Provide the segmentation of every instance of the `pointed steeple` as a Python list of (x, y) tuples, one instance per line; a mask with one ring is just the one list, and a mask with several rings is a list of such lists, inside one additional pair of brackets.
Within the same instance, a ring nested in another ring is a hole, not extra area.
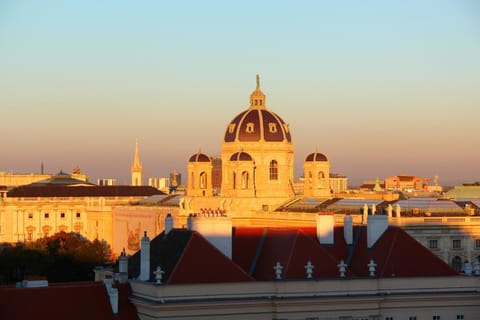
[(265, 109), (266, 95), (261, 91), (260, 86), (260, 77), (257, 73), (256, 78), (256, 89), (255, 89), (250, 96), (250, 108), (261, 109)]
[(135, 186), (141, 186), (142, 184), (142, 165), (140, 161), (139, 155), (138, 144), (138, 140), (137, 138), (136, 143), (134, 159), (133, 163), (131, 167), (132, 181), (132, 185)]

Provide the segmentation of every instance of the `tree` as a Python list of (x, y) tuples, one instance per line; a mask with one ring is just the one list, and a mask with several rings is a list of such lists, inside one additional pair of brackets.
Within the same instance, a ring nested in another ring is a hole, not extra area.
[(50, 282), (76, 281), (93, 280), (94, 274), (93, 270), (95, 266), (104, 266), (110, 263), (110, 249), (107, 243), (98, 240), (90, 241), (76, 233), (71, 233), (59, 232), (50, 237), (44, 238), (28, 244), (23, 243), (19, 243), (15, 246), (4, 246), (0, 250), (0, 284), (12, 283), (22, 280), (25, 275), (33, 275), (46, 276)]

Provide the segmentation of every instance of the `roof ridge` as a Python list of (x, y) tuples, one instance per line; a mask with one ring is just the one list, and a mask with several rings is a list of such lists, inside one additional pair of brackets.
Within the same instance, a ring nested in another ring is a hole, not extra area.
[(256, 268), (258, 261), (263, 250), (264, 244), (267, 236), (268, 230), (268, 228), (264, 227), (264, 231), (263, 229), (262, 235), (258, 244), (257, 247), (255, 255), (250, 266), (248, 274), (253, 277), (253, 274)]
[(185, 246), (183, 251), (170, 275), (169, 280), (174, 274), (174, 273), (180, 264), (181, 265), (182, 260), (189, 249), (189, 247), (193, 242), (194, 237), (198, 237), (212, 249), (220, 254), (220, 256), (229, 261), (235, 269), (236, 269), (247, 277), (252, 281), (256, 279), (255, 278), (249, 274), (240, 266), (232, 259), (228, 257), (220, 250), (203, 236), (202, 234), (197, 231), (192, 231), (192, 234), (189, 240)]
[(284, 267), (284, 273), (282, 274), (286, 275), (288, 271), (289, 265), (290, 267), (292, 257), (296, 247), (301, 230), (297, 229), (296, 228), (295, 236), (290, 250), (288, 256), (287, 262), (285, 266)]
[(387, 230), (383, 233), (385, 234), (389, 229), (394, 231), (395, 232), (392, 240), (390, 243), (389, 249), (387, 253), (386, 257), (383, 262), (384, 262), (384, 264), (378, 274), (380, 276), (384, 276), (385, 269), (386, 267), (389, 263), (388, 263), (392, 254), (394, 250), (393, 249), (394, 247), (399, 234), (399, 228), (393, 228), (389, 226)]
[(360, 237), (362, 233), (362, 227), (358, 227), (354, 229), (356, 231), (355, 234), (353, 241), (354, 242), (350, 245), (346, 244), (346, 245), (348, 249), (348, 256), (345, 261), (345, 263), (349, 266), (353, 258), (354, 253), (357, 247)]
[(177, 270), (177, 269), (180, 264), (180, 263), (185, 255), (185, 254), (187, 251), (187, 249), (190, 245), (194, 236), (194, 233), (197, 231), (193, 231), (184, 247), (182, 252), (175, 264), (173, 269), (171, 271), (166, 282), (166, 283), (170, 283), (170, 281)]

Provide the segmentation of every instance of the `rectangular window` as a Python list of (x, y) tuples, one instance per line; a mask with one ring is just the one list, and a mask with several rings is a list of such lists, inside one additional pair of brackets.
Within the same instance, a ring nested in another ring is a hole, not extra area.
[(434, 239), (430, 239), (432, 240), (429, 240), (429, 248), (432, 249), (438, 249), (438, 240)]
[(409, 320), (417, 320), (416, 316), (411, 316), (410, 315)]
[(45, 219), (49, 219), (49, 213), (45, 213), (44, 216)]
[(480, 239), (475, 239), (475, 247), (476, 249), (480, 249)]
[(464, 320), (464, 315), (457, 315), (457, 318), (455, 319), (460, 320)]
[(33, 219), (33, 213), (28, 213), (28, 219)]
[(452, 242), (452, 248), (455, 249), (461, 249), (461, 240), (459, 239), (454, 239)]
[(385, 317), (385, 320), (394, 320), (394, 318), (392, 317)]
[(80, 218), (81, 216), (81, 215), (78, 211), (76, 214), (76, 218)]
[(438, 315), (434, 315), (432, 318), (432, 320), (440, 320), (440, 316)]
[(65, 217), (65, 213), (60, 213), (60, 216), (63, 220)]

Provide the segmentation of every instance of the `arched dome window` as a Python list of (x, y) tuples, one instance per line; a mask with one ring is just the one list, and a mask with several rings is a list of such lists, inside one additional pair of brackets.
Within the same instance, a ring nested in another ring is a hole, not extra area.
[(242, 176), (241, 185), (242, 189), (248, 189), (249, 181), (249, 176), (248, 172), (244, 171), (243, 173), (242, 171)]
[(325, 186), (325, 175), (323, 171), (319, 171), (317, 176), (318, 180), (318, 184), (319, 188), (324, 188)]
[(278, 163), (276, 160), (272, 160), (270, 163), (269, 172), (269, 176), (270, 180), (278, 180)]
[(207, 174), (205, 172), (201, 172), (200, 177), (200, 189), (206, 189), (207, 187)]

